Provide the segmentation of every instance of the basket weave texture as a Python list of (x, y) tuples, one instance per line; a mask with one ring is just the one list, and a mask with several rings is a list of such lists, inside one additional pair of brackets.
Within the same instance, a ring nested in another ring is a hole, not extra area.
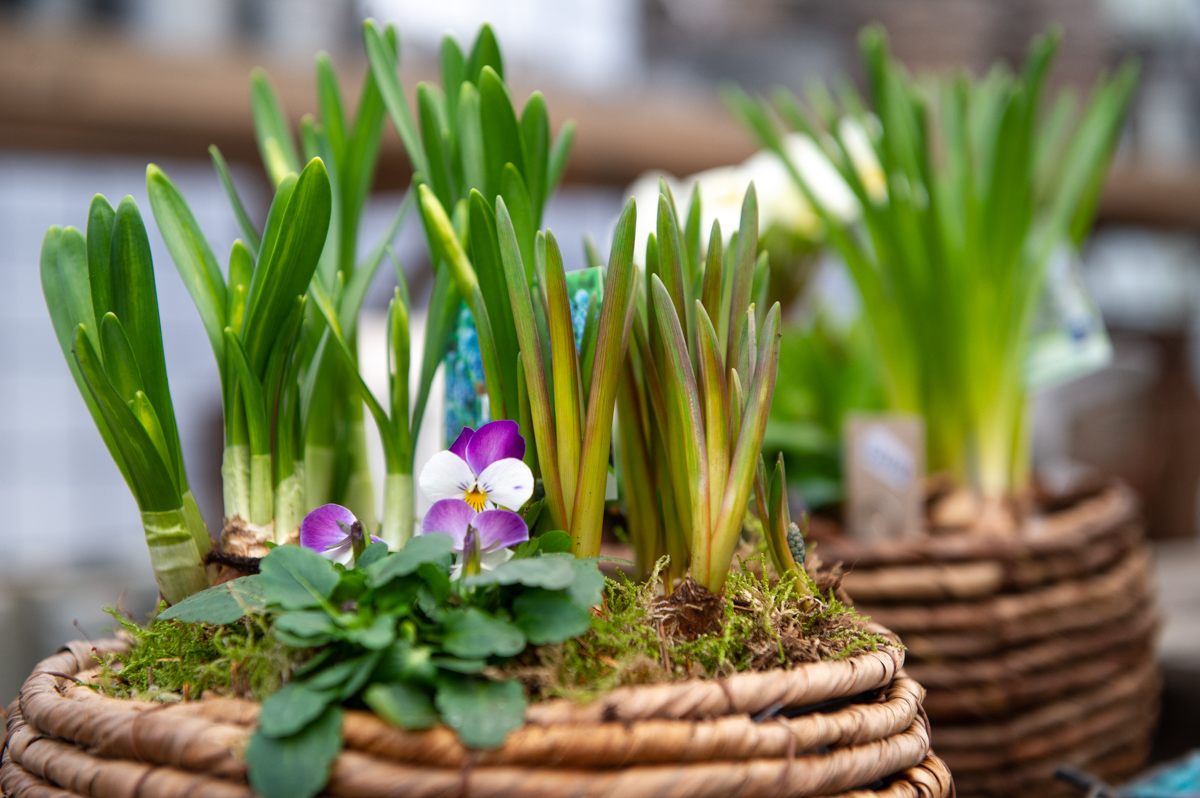
[[(591, 795), (618, 798), (700, 798), (838, 796), (905, 798), (938, 798), (954, 793), (948, 768), (930, 752), (928, 726), (920, 705), (925, 691), (902, 671), (903, 651), (890, 647), (844, 660), (801, 665), (792, 669), (619, 689), (585, 706), (560, 699), (531, 706), (526, 723), (495, 751), (466, 750), (447, 728), (412, 733), (390, 727), (368, 712), (348, 711), (343, 725), (344, 749), (335, 761), (325, 796), (433, 798), (584, 798)], [(257, 703), (221, 697), (168, 705), (103, 697), (84, 684), (95, 674), (96, 656), (124, 650), (127, 640), (109, 639), (93, 644), (76, 642), (39, 664), (8, 711), (7, 734), (0, 760), (0, 794), (17, 798), (248, 798), (251, 794), (241, 753), (257, 719)], [(846, 698), (839, 708), (758, 722), (752, 717), (778, 707), (805, 707)]]
[(1013, 540), (961, 534), (865, 547), (838, 535), (818, 533), (823, 560), (844, 562), (849, 570), (842, 584), (861, 612), (898, 633), (908, 648), (907, 672), (929, 691), (923, 704), (931, 721), (933, 744), (953, 771), (959, 793), (965, 796), (1048, 796), (1073, 794), (1052, 777), (1057, 766), (1068, 763), (1116, 780), (1133, 773), (1144, 763), (1158, 710), (1159, 684), (1153, 651), (1158, 619), (1153, 597), (1151, 571), (1133, 493), (1123, 486), (1114, 485), (1058, 511), (1030, 520)]

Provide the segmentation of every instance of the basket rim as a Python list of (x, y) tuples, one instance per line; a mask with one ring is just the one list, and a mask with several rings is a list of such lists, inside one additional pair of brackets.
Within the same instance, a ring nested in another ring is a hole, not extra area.
[(968, 533), (875, 542), (868, 545), (815, 527), (813, 536), (819, 543), (818, 550), (825, 560), (842, 560), (864, 569), (902, 565), (957, 564), (979, 561), (1017, 561), (1041, 558), (1081, 550), (1101, 539), (1119, 532), (1123, 525), (1137, 522), (1140, 509), (1136, 496), (1129, 486), (1117, 479), (1096, 493), (1082, 498), (1072, 505), (1028, 518), (1014, 537), (973, 535)]
[[(831, 749), (829, 735), (810, 735), (812, 747), (796, 759), (797, 729), (785, 728), (777, 738), (792, 741), (744, 759), (717, 758), (636, 764), (540, 762), (538, 767), (470, 760), (431, 767), (399, 761), (348, 745), (340, 754), (332, 776), (335, 792), (352, 794), (357, 785), (381, 795), (379, 784), (405, 775), (419, 780), (431, 795), (458, 782), (466, 766), (485, 795), (519, 794), (516, 785), (535, 779), (552, 795), (569, 796), (580, 779), (587, 779), (589, 794), (651, 795), (646, 785), (688, 783), (691, 795), (729, 795), (731, 772), (758, 790), (780, 785), (780, 795), (803, 796), (848, 789), (905, 771), (923, 776), (896, 796), (947, 794), (928, 785), (949, 785), (948, 770), (929, 753), (929, 731), (918, 705), (924, 691), (899, 671), (904, 652), (892, 646), (839, 661), (800, 664), (793, 669), (621, 689), (640, 699), (647, 688), (705, 686), (673, 720), (627, 721), (629, 713), (661, 714), (661, 694), (631, 707), (619, 701), (603, 720), (609, 729), (649, 723), (652, 727), (696, 727), (695, 712), (705, 712), (716, 721), (735, 721), (765, 701), (780, 697), (802, 701), (832, 694), (856, 695), (862, 686), (887, 687), (888, 699), (902, 698), (911, 711), (863, 738), (845, 734)], [(4, 787), (38, 788), (40, 794), (74, 798), (75, 793), (51, 786), (97, 776), (120, 781), (138, 768), (142, 779), (159, 779), (165, 795), (183, 795), (181, 783), (196, 787), (196, 779), (216, 776), (224, 787), (243, 789), (245, 766), (236, 752), (249, 734), (258, 710), (256, 703), (232, 698), (167, 705), (102, 696), (73, 682), (102, 654), (128, 648), (128, 639), (112, 638), (91, 643), (74, 642), (37, 666), (10, 712), (1, 781)], [(574, 714), (555, 712), (523, 728), (536, 735), (555, 729), (587, 737), (601, 728)], [(131, 730), (141, 723), (157, 746), (139, 748)], [(797, 727), (812, 731), (834, 713), (802, 717)], [(838, 712), (874, 707), (893, 714), (897, 708), (883, 704), (858, 704)], [(346, 723), (352, 718), (371, 715), (350, 710)], [(566, 718), (566, 728), (553, 723), (556, 717)], [(53, 772), (41, 785), (32, 783)], [(724, 701), (714, 701), (713, 687)], [(220, 723), (208, 715), (223, 715)]]

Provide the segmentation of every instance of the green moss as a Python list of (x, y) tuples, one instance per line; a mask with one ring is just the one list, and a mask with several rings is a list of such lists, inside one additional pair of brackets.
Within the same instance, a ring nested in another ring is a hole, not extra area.
[(580, 638), (531, 652), (505, 671), (523, 680), (534, 697), (568, 696), (585, 701), (618, 686), (702, 676), (721, 677), (737, 672), (792, 667), (799, 663), (848, 657), (889, 642), (868, 629), (866, 619), (836, 598), (831, 589), (823, 592), (807, 573), (789, 573), (773, 584), (761, 570), (761, 558), (754, 558), (730, 574), (723, 596), (713, 596), (692, 583), (685, 583), (670, 597), (662, 598), (660, 591), (664, 557), (647, 583), (635, 583), (622, 576), (607, 583), (605, 604), (595, 616), (591, 630)]
[(297, 655), (270, 636), (265, 619), (250, 615), (227, 627), (154, 620), (147, 626), (142, 626), (109, 609), (110, 613), (135, 641), (129, 652), (111, 659), (101, 673), (100, 690), (108, 695), (156, 700), (177, 700), (185, 693), (197, 697), (206, 691), (260, 699), (275, 691), (298, 662)]
[[(604, 604), (595, 612), (589, 633), (565, 643), (534, 648), (499, 669), (498, 675), (519, 678), (535, 699), (559, 696), (587, 700), (622, 685), (650, 683), (700, 676), (721, 677), (737, 672), (792, 667), (799, 663), (844, 658), (889, 642), (867, 628), (866, 619), (838, 600), (831, 589), (822, 590), (807, 573), (789, 573), (773, 584), (763, 572), (761, 556), (745, 561), (729, 576), (724, 593), (716, 597), (690, 581), (682, 583), (671, 596), (663, 597), (661, 577), (667, 558), (660, 560), (648, 582), (633, 582), (623, 575), (607, 580)], [(99, 688), (108, 695), (168, 701), (208, 692), (260, 699), (275, 691), (312, 651), (286, 648), (269, 633), (269, 625), (263, 616), (248, 616), (226, 627), (155, 620), (143, 627), (109, 610), (135, 642), (129, 653), (113, 658), (102, 671)]]

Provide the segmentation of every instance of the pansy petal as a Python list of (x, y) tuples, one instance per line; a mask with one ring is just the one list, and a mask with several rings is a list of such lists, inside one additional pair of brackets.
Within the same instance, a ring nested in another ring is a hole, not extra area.
[(319, 553), (323, 556), (332, 561), (349, 567), (353, 564), (354, 556), (353, 545), (348, 537), (341, 542)]
[(420, 488), (427, 498), (434, 502), (445, 499), (460, 498), (475, 484), (475, 475), (466, 461), (450, 451), (443, 451), (436, 454), (427, 462), (420, 475)]
[(520, 508), (532, 497), (534, 488), (534, 478), (531, 470), (521, 459), (505, 458), (492, 463), (478, 476), (478, 484), (485, 493), (488, 500), (499, 506), (515, 510)]
[(513, 557), (513, 552), (509, 549), (503, 548), (496, 550), (482, 553), (480, 559), (480, 564), (481, 570), (493, 570)]
[(476, 475), (482, 474), (493, 463), (506, 458), (522, 459), (525, 452), (525, 442), (519, 433), (519, 425), (511, 420), (497, 420), (484, 425), (477, 430), (469, 441), (465, 459)]
[(491, 551), (516, 545), (529, 539), (529, 534), (526, 522), (516, 513), (503, 510), (488, 510), (477, 514), (471, 524), (479, 533), (481, 551)]
[(450, 536), (455, 542), (454, 551), (461, 551), (467, 529), (477, 514), (465, 501), (458, 499), (444, 499), (434, 503), (423, 519), (421, 534), (442, 533)]
[(469, 427), (464, 427), (459, 434), (453, 444), (449, 447), (449, 451), (457, 455), (465, 461), (467, 457), (467, 451), (469, 442), (475, 434), (475, 430)]
[(355, 516), (346, 508), (336, 504), (326, 504), (310, 512), (302, 521), (300, 531), (300, 541), (302, 546), (321, 553), (330, 547), (347, 539), (346, 531), (339, 526), (339, 521), (349, 527), (356, 522)]

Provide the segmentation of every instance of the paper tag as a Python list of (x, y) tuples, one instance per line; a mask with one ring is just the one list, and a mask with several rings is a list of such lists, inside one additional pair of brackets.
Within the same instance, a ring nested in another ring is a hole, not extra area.
[(1030, 332), (1029, 344), (1024, 365), (1024, 377), (1029, 390), (1035, 392), (1077, 379), (1107, 366), (1112, 360), (1112, 347), (1099, 310), (1084, 281), (1079, 259), (1071, 247), (1062, 244), (1054, 252), (1049, 261), (1039, 307)]
[(846, 501), (845, 512), (847, 531), (854, 539), (867, 543), (922, 535), (924, 529), (923, 494), (925, 433), (923, 420), (917, 415), (889, 413), (885, 414), (851, 414), (846, 420), (843, 440)]

